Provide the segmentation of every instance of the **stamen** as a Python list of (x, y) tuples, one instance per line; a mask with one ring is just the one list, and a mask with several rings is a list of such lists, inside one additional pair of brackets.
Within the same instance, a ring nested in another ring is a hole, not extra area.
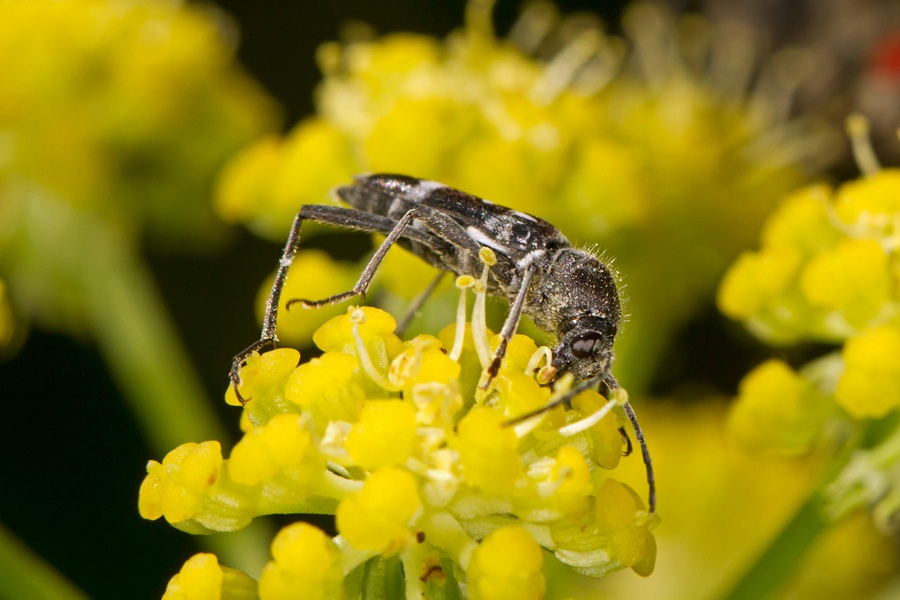
[(564, 437), (569, 437), (586, 430), (601, 420), (618, 403), (617, 396), (610, 400), (600, 409), (591, 415), (585, 418), (559, 429), (559, 433)]
[[(497, 260), (496, 255), (492, 249), (484, 245), (479, 252), (479, 258), (481, 262), (489, 267), (493, 266), (497, 264)], [(482, 274), (482, 278), (486, 283), (486, 275)]]
[(541, 77), (534, 85), (529, 92), (528, 97), (536, 104), (544, 106), (548, 105), (568, 87), (577, 71), (585, 65), (598, 50), (600, 43), (600, 33), (590, 29), (581, 33), (561, 50), (545, 68)]
[(486, 370), (492, 359), (492, 354), (487, 336), (486, 315), (486, 300), (490, 267), (496, 263), (496, 256), (490, 248), (483, 247), (479, 254), (479, 258), (485, 264), (480, 280), (473, 285), (476, 296), (472, 316), (472, 327), (474, 343), (482, 368)]
[(473, 0), (466, 3), (465, 14), (465, 23), (467, 31), (480, 36), (485, 39), (489, 39), (494, 38), (494, 33), (492, 13), (494, 8), (495, 0)]
[(867, 176), (873, 175), (881, 170), (881, 166), (872, 146), (869, 131), (869, 126), (867, 118), (860, 114), (853, 114), (848, 117), (846, 121), (846, 129), (850, 139), (854, 158), (861, 173)]
[[(524, 372), (529, 375), (533, 375), (540, 365), (541, 366), (545, 367), (552, 364), (552, 352), (550, 348), (546, 346), (540, 346), (530, 359)], [(542, 360), (545, 362), (541, 365)]]
[(559, 20), (559, 14), (555, 6), (548, 2), (532, 2), (525, 6), (520, 16), (509, 31), (508, 39), (526, 54), (534, 53)]
[(372, 362), (366, 347), (359, 332), (360, 325), (366, 322), (366, 318), (365, 313), (358, 307), (350, 310), (350, 320), (352, 324), (352, 334), (355, 340), (357, 352), (363, 369), (370, 379), (378, 385), (388, 391), (398, 391), (398, 388), (394, 386), (383, 376), (379, 373)]
[(461, 276), (456, 279), (456, 285), (461, 291), (457, 309), (456, 320), (456, 327), (454, 343), (448, 358), (457, 363), (463, 349), (465, 336), (467, 304), (466, 292), (467, 288), (471, 287), (475, 284), (475, 280), (470, 276)]

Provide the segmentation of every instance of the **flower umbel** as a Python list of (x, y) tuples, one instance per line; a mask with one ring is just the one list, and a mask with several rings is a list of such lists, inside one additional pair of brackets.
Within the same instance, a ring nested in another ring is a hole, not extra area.
[[(614, 412), (589, 427), (565, 428), (590, 416), (607, 403), (594, 391), (576, 396), (571, 409), (557, 408), (518, 427), (504, 426), (510, 416), (547, 403), (552, 390), (537, 383), (547, 351), (520, 334), (512, 340), (510, 355), (489, 390), (475, 390), (482, 367), (475, 346), (490, 344), (486, 338), (476, 343), (468, 323), (457, 355), (451, 358), (441, 339), (424, 334), (404, 342), (393, 333), (394, 319), (380, 309), (351, 307), (347, 314), (331, 319), (312, 336), (324, 355), (298, 366), (299, 353), (286, 348), (251, 357), (242, 371), (241, 395), (250, 399), (244, 406), (246, 434), (224, 460), (217, 442), (185, 445), (171, 452), (161, 464), (151, 460), (140, 498), (141, 515), (153, 519), (163, 516), (177, 528), (194, 533), (234, 531), (260, 515), (276, 513), (335, 513), (338, 534), (333, 541), (313, 526), (299, 523), (284, 529), (273, 542), (273, 559), (259, 582), (259, 598), (332, 597), (342, 585), (352, 592), (372, 578), (404, 577), (407, 592), (433, 593), (435, 588), (465, 580), (472, 598), (543, 597), (542, 546), (582, 573), (597, 576), (628, 567), (645, 576), (651, 573), (656, 551), (651, 531), (657, 521), (634, 491), (610, 477), (623, 451), (619, 416)], [(442, 338), (457, 341), (454, 324)], [(226, 399), (237, 405), (232, 389)], [(221, 583), (224, 598), (228, 581)]]
[(719, 292), (719, 306), (728, 315), (742, 320), (760, 339), (782, 346), (800, 341), (832, 342), (841, 348), (795, 371), (781, 361), (768, 361), (745, 376), (732, 417), (733, 431), (742, 442), (758, 449), (791, 453), (808, 452), (828, 440), (841, 443), (852, 458), (826, 492), (832, 518), (865, 504), (873, 507), (877, 526), (886, 531), (896, 530), (900, 513), (900, 478), (896, 475), (900, 459), (900, 431), (891, 417), (900, 407), (900, 169), (881, 168), (868, 142), (866, 121), (857, 115), (847, 120), (856, 159), (865, 175), (834, 190), (820, 184), (790, 195), (764, 226), (760, 251), (743, 254), (726, 275)]

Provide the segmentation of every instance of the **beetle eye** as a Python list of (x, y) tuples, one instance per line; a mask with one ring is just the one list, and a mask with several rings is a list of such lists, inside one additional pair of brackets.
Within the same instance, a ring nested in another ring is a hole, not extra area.
[(581, 334), (574, 338), (571, 345), (572, 354), (579, 359), (589, 358), (593, 355), (595, 346), (602, 338), (601, 334), (592, 331)]

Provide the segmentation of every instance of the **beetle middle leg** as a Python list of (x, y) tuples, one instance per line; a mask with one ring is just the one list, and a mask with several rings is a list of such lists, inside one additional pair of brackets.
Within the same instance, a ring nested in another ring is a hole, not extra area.
[(536, 272), (536, 268), (533, 264), (528, 267), (523, 275), (519, 290), (512, 305), (508, 316), (501, 331), (499, 345), (487, 370), (488, 378), (480, 385), (481, 389), (487, 389), (491, 381), (496, 377), (508, 347), (508, 343), (517, 331), (524, 309), (525, 300), (532, 280)]
[[(477, 253), (481, 247), (466, 234), (464, 229), (452, 219), (437, 211), (424, 206), (416, 206), (404, 214), (389, 233), (361, 274), (359, 279), (352, 289), (320, 300), (292, 299), (287, 302), (286, 308), (298, 302), (305, 308), (317, 308), (338, 303), (358, 295), (364, 297), (376, 273), (387, 253), (396, 241), (402, 237), (416, 238), (411, 232), (416, 232), (420, 236), (431, 236), (459, 250)], [(429, 229), (428, 233), (408, 226), (415, 218)]]

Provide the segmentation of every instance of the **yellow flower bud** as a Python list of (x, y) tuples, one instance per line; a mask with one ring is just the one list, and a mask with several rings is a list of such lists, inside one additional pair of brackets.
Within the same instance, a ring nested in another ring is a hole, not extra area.
[(555, 464), (552, 470), (553, 478), (561, 482), (555, 493), (554, 497), (563, 513), (571, 513), (579, 511), (587, 506), (589, 496), (593, 493), (594, 487), (591, 478), (591, 471), (581, 452), (574, 445), (568, 445), (563, 447), (558, 451)]
[(336, 523), (338, 531), (357, 550), (372, 550), (387, 555), (397, 554), (407, 543), (409, 536), (408, 524), (421, 506), (416, 478), (407, 471), (394, 467), (387, 467), (376, 472), (368, 477), (362, 490), (348, 495), (339, 504), (336, 511)]
[(458, 433), (453, 442), (460, 455), (460, 461), (465, 481), (488, 494), (506, 495), (511, 493), (515, 483), (522, 474), (520, 457), (517, 451), (518, 439), (513, 428), (503, 426), (505, 419), (504, 414), (489, 408), (473, 407), (458, 425)]
[[(254, 354), (248, 357), (245, 365), (241, 370), (241, 384), (239, 390), (245, 401), (249, 400), (268, 406), (277, 404), (283, 393), (285, 382), (297, 366), (300, 356), (298, 351), (288, 348), (280, 348), (263, 354)], [(236, 406), (242, 406), (234, 392), (233, 386), (229, 385), (225, 397), (227, 403)]]
[(862, 327), (879, 314), (883, 304), (890, 299), (893, 282), (887, 255), (876, 241), (847, 239), (831, 250), (818, 255), (805, 267), (801, 276), (800, 285), (804, 294), (811, 304), (834, 310), (841, 310), (850, 324), (856, 327)]
[(215, 554), (199, 553), (187, 560), (178, 574), (172, 577), (163, 596), (163, 600), (251, 600), (257, 598), (257, 583), (251, 577), (242, 572), (220, 565)]
[(402, 351), (392, 363), (391, 372), (396, 381), (401, 384), (406, 392), (410, 391), (414, 385), (431, 383), (446, 384), (458, 378), (461, 368), (458, 363), (450, 359), (448, 355), (442, 351), (440, 341), (432, 336), (420, 335), (406, 343)]
[(407, 74), (438, 62), (442, 50), (438, 41), (433, 37), (409, 33), (398, 33), (388, 35), (374, 43), (355, 44), (348, 51), (348, 69), (352, 74), (368, 79), (367, 83), (374, 85), (383, 81), (390, 82), (393, 77)]
[(900, 405), (900, 332), (895, 326), (881, 326), (867, 331), (847, 341), (842, 353), (845, 363), (845, 371), (839, 380), (836, 394), (837, 402), (855, 418), (879, 418)]
[[(622, 437), (618, 430), (618, 422), (613, 413), (609, 414), (594, 425), (588, 431), (592, 444), (592, 456), (601, 467), (608, 470), (616, 469), (621, 459), (623, 442)], [(606, 404), (606, 399), (594, 390), (587, 390), (572, 399), (572, 406), (586, 417), (597, 412)]]
[(761, 364), (745, 376), (740, 385), (738, 397), (730, 417), (731, 432), (739, 442), (749, 448), (759, 451), (773, 450), (793, 454), (810, 450), (832, 405), (809, 381), (799, 376), (785, 363), (779, 360), (770, 360)]
[(279, 168), (281, 155), (281, 141), (277, 136), (271, 135), (260, 140), (244, 149), (224, 167), (219, 177), (213, 198), (217, 212), (223, 220), (234, 223), (247, 220), (254, 215), (255, 207), (264, 206), (271, 203), (269, 187), (273, 173)]
[(214, 440), (200, 444), (192, 443), (184, 444), (168, 453), (161, 464), (155, 461), (149, 461), (147, 468), (148, 474), (141, 486), (139, 500), (139, 511), (142, 517), (153, 520), (163, 516), (171, 523), (176, 523), (190, 518), (198, 508), (207, 489), (217, 482), (223, 461), (220, 444)]
[(348, 180), (358, 170), (352, 156), (349, 141), (343, 134), (320, 118), (311, 118), (299, 123), (284, 140), (271, 136), (247, 148), (227, 165), (220, 178), (214, 198), (217, 209), (224, 219), (233, 222), (246, 222), (260, 234), (273, 238), (283, 236), (301, 205), (322, 203), (328, 200), (328, 193), (335, 183)]
[(259, 600), (289, 600), (300, 598), (311, 600), (330, 600), (341, 596), (343, 577), (340, 552), (336, 545), (322, 531), (307, 523), (299, 522), (283, 528), (276, 536), (272, 544), (273, 559), (264, 567), (259, 582)]
[(436, 97), (416, 98), (400, 98), (382, 114), (363, 143), (370, 170), (374, 172), (411, 172), (427, 178), (436, 178), (441, 173), (446, 150), (472, 125), (469, 121), (473, 115), (461, 110), (452, 100)]
[(637, 518), (638, 511), (645, 511), (642, 502), (628, 486), (612, 479), (608, 478), (601, 482), (596, 491), (595, 520), (597, 533), (606, 537), (611, 552), (616, 559), (629, 567), (637, 564), (643, 556), (647, 546), (647, 529), (646, 518), (641, 525)]
[[(255, 428), (244, 436), (233, 449), (228, 465), (231, 476), (234, 481), (246, 485), (254, 485), (272, 477), (278, 470), (297, 465), (305, 459), (309, 460), (309, 456), (311, 440), (309, 434), (302, 426), (300, 419), (297, 415), (286, 414), (275, 417), (264, 426)], [(324, 460), (321, 465), (316, 464), (312, 466), (321, 466), (324, 470)]]
[(357, 465), (368, 471), (392, 464), (403, 464), (409, 456), (416, 434), (415, 408), (400, 400), (371, 400), (364, 405), (356, 422), (345, 443), (346, 449)]
[[(353, 323), (351, 319), (351, 313), (349, 310), (346, 314), (333, 318), (319, 328), (313, 336), (314, 343), (322, 350), (328, 352), (334, 351), (339, 352), (347, 350), (355, 352), (355, 340), (352, 334)], [(366, 306), (361, 308), (365, 316), (365, 321), (359, 324), (359, 334), (366, 341), (371, 338), (383, 338), (392, 333), (396, 328), (396, 322), (392, 316), (386, 312), (376, 308)]]
[(473, 600), (539, 600), (544, 597), (546, 584), (542, 571), (543, 557), (541, 548), (528, 531), (520, 527), (510, 527), (494, 531), (483, 540), (474, 554), (468, 571), (469, 579), (469, 594)]
[(195, 555), (186, 561), (180, 572), (171, 579), (163, 596), (163, 600), (220, 600), (223, 577), (216, 555), (205, 553)]
[(730, 267), (723, 280), (718, 293), (718, 304), (723, 313), (735, 319), (743, 319), (753, 316), (777, 300), (794, 278), (800, 263), (800, 255), (796, 250), (789, 248), (772, 248), (756, 253), (745, 253)]
[(839, 218), (845, 223), (862, 226), (872, 235), (886, 235), (894, 232), (896, 214), (900, 214), (900, 169), (882, 169), (872, 175), (848, 182), (839, 188), (836, 195), (835, 210)]
[(357, 402), (365, 398), (365, 392), (356, 374), (359, 364), (354, 356), (337, 352), (327, 352), (320, 357), (299, 366), (290, 376), (285, 387), (285, 397), (302, 409), (310, 411), (316, 423), (316, 429), (321, 433), (329, 421), (349, 421), (353, 419)]
[[(524, 373), (532, 357), (537, 350), (537, 345), (531, 338), (525, 335), (517, 334), (510, 340), (507, 349), (507, 353), (502, 364), (502, 369)], [(492, 351), (496, 351), (500, 342), (500, 335), (495, 335), (490, 340), (490, 346)]]
[(761, 235), (762, 247), (769, 249), (787, 249), (798, 251), (807, 256), (814, 255), (834, 246), (843, 236), (842, 232), (836, 227), (829, 216), (826, 203), (831, 201), (831, 190), (827, 185), (817, 184), (803, 189), (788, 196), (779, 207), (766, 221)]
[(541, 387), (532, 376), (527, 375), (517, 369), (510, 369), (505, 371), (501, 370), (501, 374), (497, 377), (494, 384), (499, 392), (499, 399), (500, 405), (503, 409), (503, 414), (510, 418), (536, 410), (545, 405), (550, 396), (550, 390), (545, 387)]

